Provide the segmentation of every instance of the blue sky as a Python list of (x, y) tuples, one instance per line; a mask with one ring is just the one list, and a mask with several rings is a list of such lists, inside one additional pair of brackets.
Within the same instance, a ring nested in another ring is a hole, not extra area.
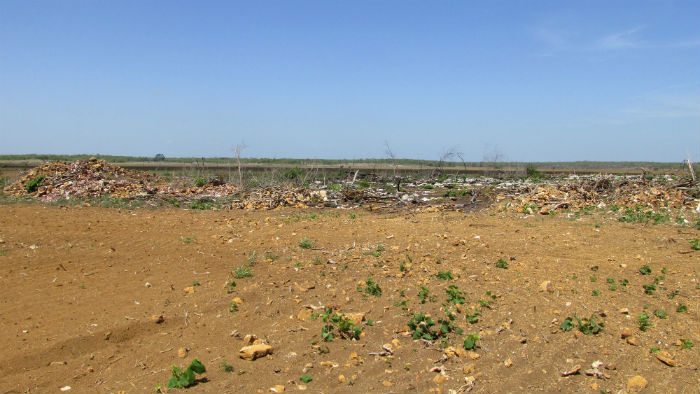
[(436, 159), (449, 148), (462, 152), (465, 160), (478, 161), (495, 153), (511, 161), (627, 160), (680, 161), (689, 156), (698, 161), (700, 146), (700, 1), (246, 1), (1, 1), (0, 6), (0, 153), (90, 153), (155, 156), (231, 156), (234, 145), (245, 143), (244, 157), (343, 158), (384, 157), (386, 140), (397, 157)]

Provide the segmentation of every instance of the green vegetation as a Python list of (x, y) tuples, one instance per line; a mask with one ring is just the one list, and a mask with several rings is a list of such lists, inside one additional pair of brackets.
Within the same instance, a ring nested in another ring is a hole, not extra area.
[(197, 177), (194, 182), (194, 186), (197, 187), (203, 187), (206, 183), (205, 179), (202, 177)]
[(268, 251), (269, 252), (265, 252), (264, 257), (265, 259), (269, 260), (273, 260), (273, 261), (277, 260), (280, 256)]
[(700, 240), (699, 238), (695, 238), (695, 239), (689, 241), (691, 245), (691, 249), (696, 250), (700, 250)]
[(648, 275), (652, 272), (650, 267), (647, 265), (645, 265), (639, 269), (639, 272), (643, 275)]
[(253, 274), (249, 267), (245, 265), (241, 265), (241, 266), (233, 271), (234, 275), (236, 279), (240, 279), (253, 276)]
[(646, 313), (641, 313), (638, 317), (637, 322), (640, 330), (644, 332), (645, 331), (646, 331), (651, 327), (653, 327), (653, 325), (649, 320), (651, 316), (650, 314)]
[(184, 244), (188, 244), (196, 242), (196, 238), (194, 237), (181, 237), (182, 240)]
[(312, 381), (313, 380), (312, 376), (308, 374), (303, 374), (305, 375), (301, 375), (300, 380), (302, 383), (306, 384)]
[(561, 330), (567, 332), (572, 330), (574, 326), (573, 319), (574, 318), (568, 317), (567, 317), (559, 326)]
[(195, 358), (187, 368), (183, 371), (176, 366), (172, 366), (172, 377), (167, 384), (167, 388), (186, 388), (192, 386), (195, 382), (196, 379), (195, 374), (202, 374), (207, 371), (203, 364), (196, 358)]
[(499, 259), (495, 265), (498, 268), (507, 269), (508, 267), (508, 263), (502, 259)]
[(373, 295), (377, 297), (381, 297), (382, 291), (382, 290), (378, 284), (370, 277), (369, 276), (365, 283), (366, 285), (364, 292), (368, 294)]
[(421, 287), (421, 288), (418, 293), (418, 297), (421, 301), (421, 304), (425, 304), (429, 297), (429, 289), (426, 287)]
[(575, 319), (577, 322), (577, 329), (585, 335), (595, 335), (601, 332), (605, 326), (604, 322), (599, 323), (595, 320), (599, 317), (595, 314), (588, 318), (580, 318), (574, 314), (573, 317), (567, 317), (559, 326), (561, 330), (567, 332), (572, 330), (575, 326), (574, 321)]
[(311, 249), (314, 247), (315, 243), (315, 241), (313, 241), (306, 237), (304, 237), (300, 243), (299, 246), (303, 249)]
[(683, 349), (689, 349), (693, 347), (694, 345), (692, 341), (684, 339), (681, 339), (682, 344), (681, 347)]
[(463, 345), (464, 349), (469, 350), (473, 350), (477, 348), (477, 341), (482, 338), (478, 335), (474, 334), (470, 334), (466, 337), (465, 337)]
[(478, 310), (474, 309), (471, 309), (466, 312), (465, 317), (466, 321), (471, 324), (475, 324), (479, 321), (479, 317), (481, 314)]
[(676, 310), (678, 313), (682, 313), (686, 312), (688, 308), (687, 305), (681, 303), (677, 306)]
[(364, 255), (370, 255), (377, 258), (380, 257), (381, 253), (385, 250), (383, 244), (378, 244), (376, 248), (374, 250), (364, 253)]
[(651, 221), (655, 225), (667, 222), (670, 220), (670, 211), (666, 210), (662, 213), (663, 212), (655, 212), (651, 210), (644, 211), (644, 208), (641, 206), (636, 206), (634, 209), (630, 208), (625, 208), (623, 214), (617, 219), (621, 222), (625, 222), (632, 223), (636, 222), (645, 223)]
[(655, 316), (656, 316), (661, 319), (666, 319), (668, 316), (664, 310), (660, 309), (658, 309), (653, 312)]
[(436, 275), (437, 278), (443, 280), (450, 280), (454, 278), (454, 276), (452, 272), (448, 271), (439, 271)]
[(437, 331), (430, 328), (436, 324), (430, 317), (426, 317), (424, 313), (420, 313), (416, 314), (409, 320), (408, 325), (411, 331), (413, 331), (412, 338), (416, 339), (435, 340), (438, 336)]
[(332, 308), (325, 308), (324, 312), (317, 315), (315, 314), (310, 317), (315, 320), (317, 317), (321, 317), (322, 321), (327, 324), (321, 328), (321, 336), (323, 341), (330, 342), (335, 338), (335, 331), (341, 339), (353, 339), (358, 340), (362, 332), (362, 328), (357, 326), (346, 316), (344, 314), (334, 313)]
[(220, 369), (224, 372), (229, 373), (233, 371), (233, 366), (227, 363), (226, 359), (222, 359), (221, 363), (220, 364)]
[(458, 287), (454, 285), (450, 285), (448, 289), (446, 289), (447, 298), (447, 302), (449, 303), (458, 304), (463, 304), (467, 301), (466, 300), (464, 296), (464, 293), (458, 289)]
[(41, 182), (46, 178), (42, 175), (33, 179), (26, 185), (25, 189), (28, 193), (32, 193), (38, 190), (39, 186), (41, 186)]

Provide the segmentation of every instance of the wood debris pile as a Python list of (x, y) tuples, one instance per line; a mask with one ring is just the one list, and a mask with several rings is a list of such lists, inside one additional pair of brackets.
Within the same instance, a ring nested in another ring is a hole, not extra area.
[(503, 201), (509, 197), (512, 199), (508, 209), (517, 212), (548, 214), (557, 210), (570, 209), (580, 209), (593, 206), (601, 208), (607, 206), (629, 207), (633, 208), (639, 206), (652, 209), (665, 208), (670, 209), (693, 208), (697, 205), (698, 189), (691, 181), (648, 181), (641, 178), (632, 179), (628, 178), (600, 177), (596, 179), (590, 179), (552, 184), (521, 186), (501, 193), (496, 197), (496, 201)]
[(306, 208), (310, 206), (337, 206), (329, 198), (329, 192), (322, 190), (312, 190), (305, 188), (287, 186), (285, 187), (271, 187), (254, 190), (248, 193), (239, 201), (232, 203), (232, 208), (255, 210), (272, 209), (283, 206), (302, 208)]
[[(4, 189), (4, 193), (15, 196), (31, 196), (47, 202), (78, 197), (98, 197), (107, 195), (122, 198), (126, 198), (152, 194), (156, 193), (156, 185), (162, 183), (162, 179), (156, 175), (140, 171), (128, 170), (101, 160), (93, 158), (87, 160), (80, 160), (72, 162), (47, 162), (40, 166), (31, 170), (17, 181)], [(37, 186), (31, 187), (32, 181)]]

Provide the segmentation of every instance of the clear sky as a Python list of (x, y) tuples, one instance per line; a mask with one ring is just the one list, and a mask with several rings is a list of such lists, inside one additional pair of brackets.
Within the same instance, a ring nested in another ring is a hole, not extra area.
[(384, 157), (386, 140), (397, 157), (436, 159), (447, 149), (459, 150), (468, 162), (497, 154), (510, 161), (630, 160), (680, 161), (689, 156), (698, 161), (700, 149), (700, 1), (684, 1), (466, 1), (141, 1), (44, 1), (0, 0), (0, 153), (77, 153), (155, 156), (231, 156), (233, 146), (245, 142), (245, 157), (342, 158)]

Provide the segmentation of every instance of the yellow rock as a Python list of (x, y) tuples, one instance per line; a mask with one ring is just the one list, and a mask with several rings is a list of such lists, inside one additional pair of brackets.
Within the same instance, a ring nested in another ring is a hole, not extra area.
[(187, 356), (188, 352), (186, 348), (182, 347), (178, 349), (177, 354), (179, 358), (184, 358)]
[(439, 385), (443, 384), (446, 380), (447, 379), (445, 375), (439, 374), (432, 379), (434, 383)]
[(307, 308), (304, 308), (300, 310), (297, 316), (298, 319), (302, 321), (306, 321), (310, 320), (312, 314), (312, 310)]
[(256, 359), (273, 353), (273, 347), (265, 344), (253, 344), (255, 345), (246, 346), (240, 349), (239, 353), (239, 357), (242, 359), (252, 361)]
[(192, 294), (196, 291), (195, 290), (194, 286), (191, 286), (184, 288), (183, 291), (188, 294)]
[(628, 391), (635, 392), (639, 392), (645, 388), (646, 388), (648, 384), (647, 380), (644, 377), (637, 375), (628, 380), (627, 385), (627, 387)]
[(285, 391), (285, 386), (283, 385), (276, 385), (271, 388), (270, 387), (270, 392), (277, 393), (281, 393)]
[(338, 376), (338, 382), (341, 383), (346, 383), (347, 380), (345, 376), (341, 374), (341, 375)]
[(473, 360), (477, 359), (481, 357), (480, 354), (477, 353), (472, 351), (469, 351), (468, 354), (469, 358), (471, 358)]
[(473, 373), (475, 370), (475, 365), (474, 363), (470, 363), (462, 367), (462, 372), (466, 375)]
[(621, 331), (621, 338), (625, 339), (626, 338), (630, 337), (633, 335), (633, 331), (629, 328), (628, 327), (624, 327)]
[(383, 382), (382, 380), (382, 385), (386, 387), (390, 387), (394, 385), (394, 383), (392, 381), (388, 380), (384, 380)]

